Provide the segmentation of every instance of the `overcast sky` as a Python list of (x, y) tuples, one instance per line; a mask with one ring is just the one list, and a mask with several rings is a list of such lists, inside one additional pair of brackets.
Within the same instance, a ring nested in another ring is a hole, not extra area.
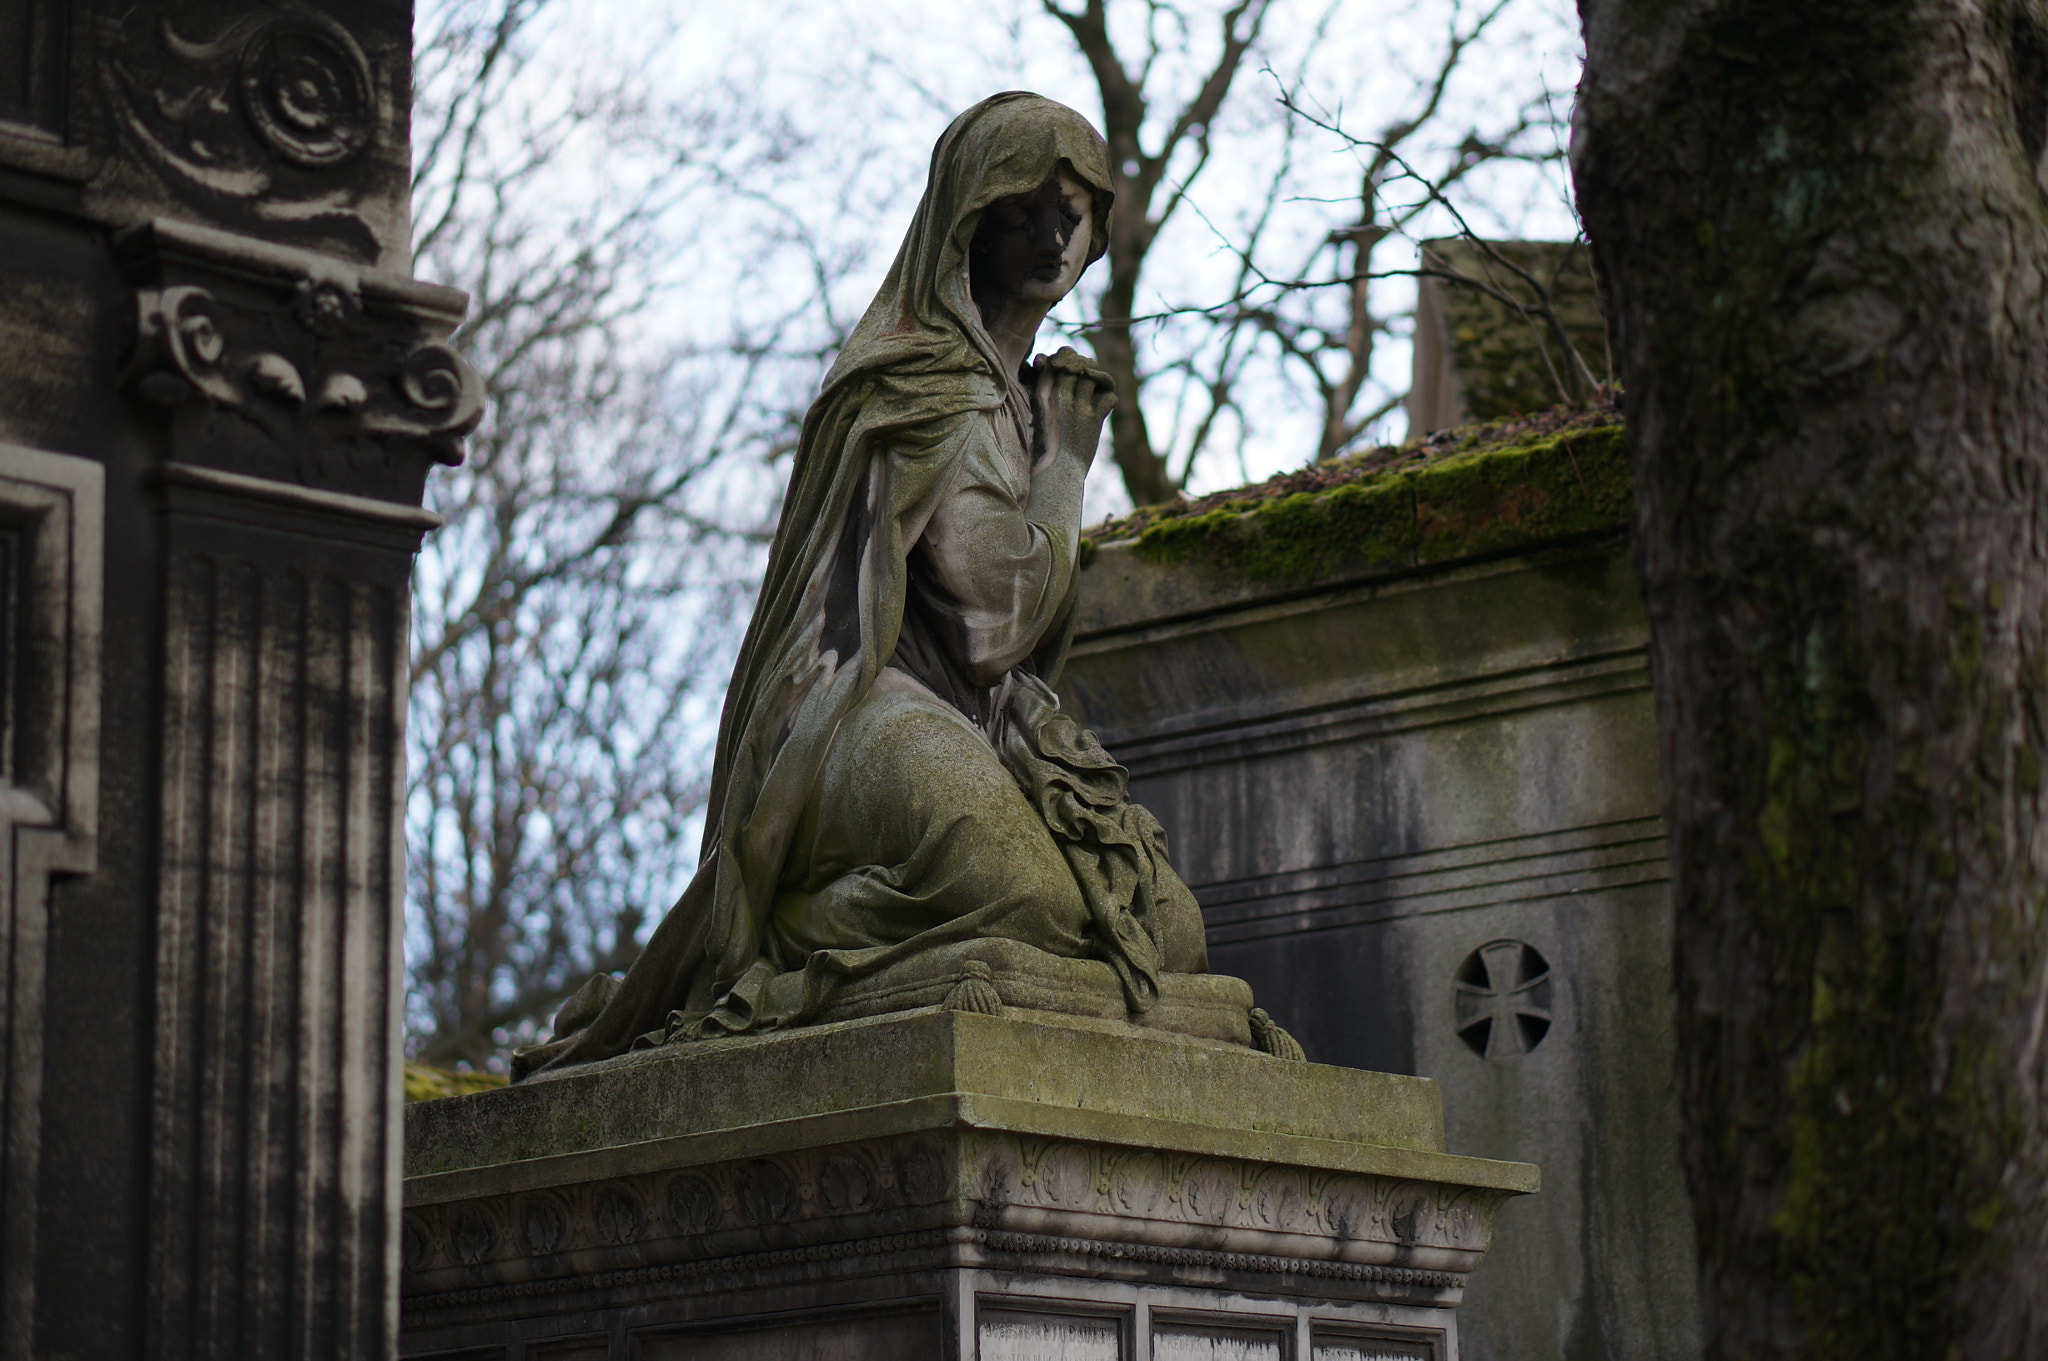
[[(567, 60), (640, 66), (652, 100), (693, 100), (721, 90), (730, 107), (787, 124), (803, 147), (762, 189), (846, 268), (834, 291), (839, 311), (857, 313), (878, 283), (911, 216), (933, 140), (957, 111), (1002, 88), (1029, 88), (1098, 116), (1096, 88), (1064, 32), (1033, 0), (978, 4), (949, 0), (746, 0), (730, 3), (596, 0), (564, 8), (550, 34), (549, 51)], [(1478, 7), (1446, 0), (1276, 0), (1265, 33), (1216, 129), (1217, 150), (1149, 265), (1140, 309), (1210, 303), (1227, 294), (1238, 245), (1281, 157), (1277, 88), (1286, 80), (1356, 135), (1371, 136), (1413, 106), (1416, 83), (1435, 67), (1450, 25)], [(1563, 112), (1578, 73), (1579, 35), (1570, 0), (1511, 0), (1484, 39), (1469, 50), (1446, 100), (1442, 137), (1472, 126), (1498, 126), (1547, 89)], [(1248, 419), (1195, 467), (1190, 490), (1211, 490), (1300, 464), (1314, 454), (1318, 415), (1311, 397), (1276, 364), (1247, 391)], [(1318, 241), (1356, 209), (1357, 156), (1335, 139), (1317, 133), (1298, 140), (1287, 197), (1265, 240), (1274, 263), (1308, 264)], [(1557, 240), (1574, 234), (1561, 165), (1485, 169), (1465, 184), (1459, 202), (1477, 230), (1490, 234)], [(698, 276), (690, 307), (668, 309), (649, 324), (702, 328), (725, 307), (745, 316), (773, 313), (781, 278), (745, 279), (721, 297), (714, 286), (736, 281)], [(1189, 0), (1194, 62), (1164, 60), (1152, 90), (1161, 105), (1185, 96), (1214, 45), (1214, 0)], [(678, 230), (711, 235), (759, 217), (693, 199)], [(1381, 344), (1373, 371), (1385, 394), (1406, 388), (1410, 356), (1404, 336)], [(1186, 415), (1164, 383), (1154, 383), (1146, 410), (1163, 444)], [(1090, 486), (1090, 518), (1121, 510), (1125, 502), (1104, 460)], [(1408, 307), (1413, 291), (1399, 280), (1378, 285), (1374, 307), (1384, 315)], [(1383, 246), (1379, 268), (1413, 265), (1412, 246)], [(1389, 441), (1406, 433), (1398, 412), (1376, 432)], [(1135, 52), (1139, 34), (1123, 31), (1122, 45)], [(1448, 234), (1440, 217), (1420, 234)], [(1112, 13), (1137, 16), (1143, 7), (1128, 3)], [(1054, 321), (1079, 319), (1071, 303)], [(1049, 327), (1045, 347), (1065, 342)]]

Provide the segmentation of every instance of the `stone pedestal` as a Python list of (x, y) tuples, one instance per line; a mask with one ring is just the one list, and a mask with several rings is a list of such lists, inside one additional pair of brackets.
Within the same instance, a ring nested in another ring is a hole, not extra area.
[(414, 1106), (408, 1112), (401, 1348), (409, 1357), (538, 1358), (1105, 1358), (1456, 1358), (1456, 1306), (1506, 1197), (1537, 1188), (1537, 1168), (1447, 1155), (1439, 1094), (1428, 1080), (1277, 1060), (1251, 1050), (1109, 1021), (1011, 1009), (997, 1016), (933, 1009), (642, 1053), (560, 1077)]

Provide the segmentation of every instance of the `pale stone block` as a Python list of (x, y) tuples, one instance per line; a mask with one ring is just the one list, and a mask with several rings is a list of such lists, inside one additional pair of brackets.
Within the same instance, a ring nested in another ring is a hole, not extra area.
[[(1005, 1008), (999, 1015), (930, 1008), (782, 1032), (663, 1047), (504, 1089), (414, 1105), (408, 1112), (404, 1296), (406, 1351), (424, 1357), (460, 1346), (530, 1344), (603, 1325), (612, 1356), (1170, 1356), (1305, 1355), (1319, 1326), (1423, 1346), (1414, 1356), (1455, 1356), (1455, 1307), (1504, 1199), (1537, 1188), (1536, 1168), (1456, 1156), (1444, 1151), (1440, 1099), (1428, 1080), (1275, 1059), (1250, 1048), (1116, 1021)], [(911, 1338), (942, 1339), (948, 1351), (919, 1350)]]

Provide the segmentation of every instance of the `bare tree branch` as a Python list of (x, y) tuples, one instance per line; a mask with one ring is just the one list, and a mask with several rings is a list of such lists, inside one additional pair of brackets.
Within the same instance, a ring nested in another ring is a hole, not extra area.
[[(765, 464), (806, 400), (829, 336), (815, 334), (840, 267), (762, 187), (765, 166), (791, 149), (759, 120), (705, 92), (710, 115), (683, 108), (650, 118), (630, 66), (607, 66), (581, 85), (544, 66), (538, 26), (554, 12), (550, 0), (452, 0), (423, 7), (417, 138), (424, 149), (415, 186), (421, 269), (469, 290), (474, 305), (458, 339), (483, 376), (489, 406), (463, 466), (435, 478), (429, 498), (445, 524), (424, 546), (416, 573), (408, 835), (409, 1042), (429, 1062), (490, 1064), (591, 973), (624, 967), (692, 860), (683, 842), (705, 794), (710, 728), (765, 527), (758, 501), (737, 521), (721, 512), (715, 492), (737, 469)], [(656, 339), (660, 317), (681, 301), (669, 268), (678, 206), (698, 194), (778, 221), (760, 249), (797, 253), (815, 291), (761, 324), (798, 342), (754, 338), (738, 325), (678, 341)]]

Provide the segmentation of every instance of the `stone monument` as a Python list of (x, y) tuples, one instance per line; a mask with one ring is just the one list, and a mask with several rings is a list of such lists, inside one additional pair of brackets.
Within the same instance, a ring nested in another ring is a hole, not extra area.
[(1239, 979), (1210, 973), (1203, 919), (1150, 812), (1128, 799), (1125, 773), (1054, 697), (1076, 618), (1082, 484), (1115, 396), (1107, 376), (1072, 351), (1028, 359), (1040, 322), (1107, 244), (1111, 195), (1106, 146), (1079, 114), (1035, 95), (1004, 93), (967, 110), (944, 133), (903, 248), (808, 414), (762, 589), (726, 701), (700, 870), (624, 979), (596, 978), (561, 1011), (552, 1040), (515, 1055), (513, 1088), (423, 1104), (408, 1113), (405, 1348), (413, 1355), (596, 1357), (1456, 1357), (1455, 1306), (1503, 1198), (1536, 1188), (1534, 1167), (1448, 1156), (1431, 1083), (1310, 1064)]
[(477, 379), (445, 344), (466, 299), (409, 277), (410, 6), (402, 1), (30, 0), (0, 7), (0, 790), (0, 1358), (389, 1357), (395, 1344), (400, 1046), (401, 823), (408, 575), (419, 537), (436, 522), (419, 504), (429, 469), (454, 460), (481, 407)]
[(1157, 812), (1206, 919), (1214, 966), (1245, 978), (1318, 1060), (1429, 1077), (1442, 1085), (1451, 1145), (1463, 1152), (1542, 1165), (1546, 1191), (1505, 1206), (1499, 1242), (1460, 1307), (1461, 1336), (1471, 1361), (1687, 1361), (1701, 1352), (1690, 1208), (1677, 1155), (1668, 886), (1644, 616), (1629, 560), (1630, 485), (1618, 414), (1496, 432), (1488, 449), (1463, 430), (1377, 470), (1320, 469), (1318, 489), (1245, 488), (1097, 547), (1086, 569), (1062, 699), (1132, 770), (1132, 792)]

